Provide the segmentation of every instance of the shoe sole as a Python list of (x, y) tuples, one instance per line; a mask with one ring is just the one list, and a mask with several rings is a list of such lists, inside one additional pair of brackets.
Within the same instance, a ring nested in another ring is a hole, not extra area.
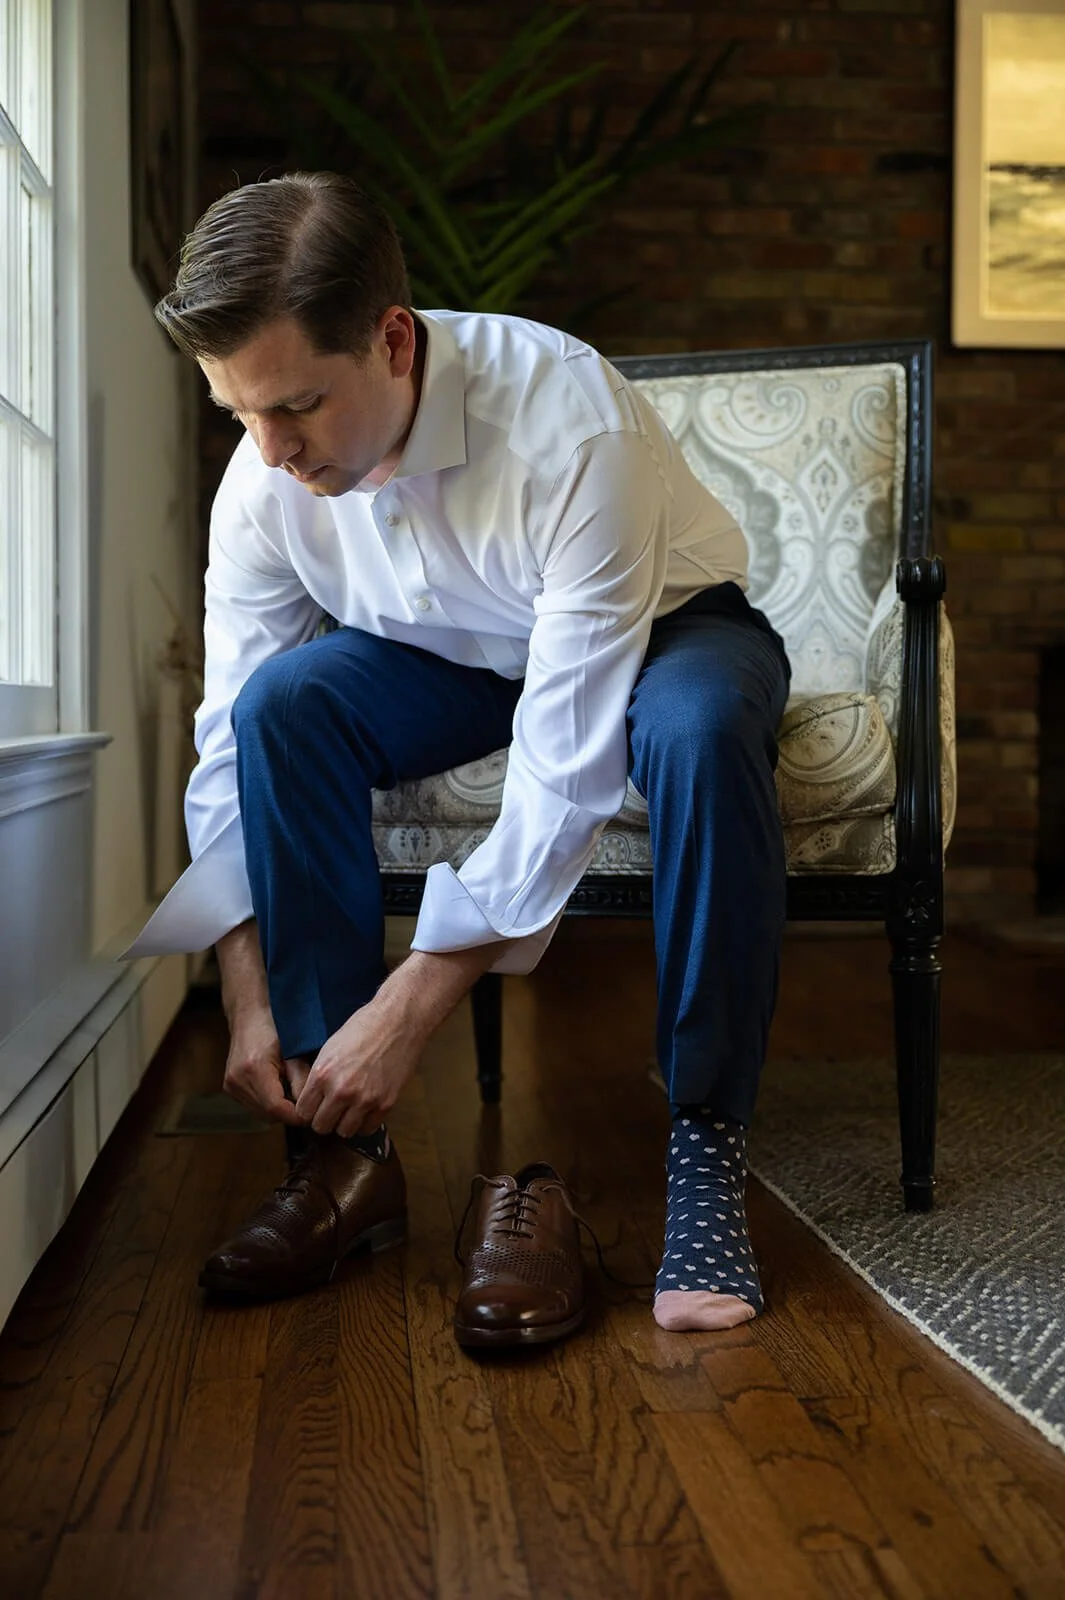
[(585, 1314), (583, 1307), (578, 1314), (562, 1323), (543, 1325), (516, 1326), (511, 1328), (483, 1328), (463, 1325), (456, 1321), (454, 1327), (456, 1340), (461, 1348), (500, 1348), (550, 1343), (560, 1340), (575, 1332), (582, 1324)]
[(403, 1242), (407, 1234), (407, 1215), (405, 1211), (399, 1216), (377, 1224), (358, 1235), (324, 1275), (280, 1286), (263, 1287), (245, 1283), (222, 1274), (201, 1272), (198, 1279), (199, 1286), (210, 1293), (248, 1300), (268, 1300), (288, 1297), (326, 1286), (333, 1278), (342, 1262), (352, 1256), (367, 1251), (376, 1254)]

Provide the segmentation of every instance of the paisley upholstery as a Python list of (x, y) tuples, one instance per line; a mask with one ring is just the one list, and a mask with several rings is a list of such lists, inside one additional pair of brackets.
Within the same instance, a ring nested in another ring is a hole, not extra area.
[[(636, 381), (665, 418), (696, 475), (737, 517), (751, 544), (750, 598), (771, 620), (786, 642), (793, 670), (792, 696), (779, 729), (778, 789), (790, 872), (884, 873), (895, 867), (893, 808), (901, 676), (903, 608), (895, 598), (893, 570), (900, 542), (902, 476), (905, 459), (905, 375), (901, 366), (890, 364), (771, 372), (694, 374)], [(486, 759), (374, 796), (375, 843), (383, 872), (411, 872), (443, 860), (458, 866), (485, 836), (498, 811), (507, 755), (500, 750)], [(645, 804), (630, 784), (622, 810), (604, 829), (588, 873), (647, 875), (651, 866)], [(953, 637), (944, 611), (940, 615), (940, 720), (944, 843), (949, 839), (956, 807)]]

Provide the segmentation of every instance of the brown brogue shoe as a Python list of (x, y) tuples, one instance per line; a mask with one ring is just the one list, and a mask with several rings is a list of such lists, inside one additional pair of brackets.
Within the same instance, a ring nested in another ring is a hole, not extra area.
[(403, 1240), (406, 1232), (406, 1185), (400, 1161), (390, 1141), (385, 1160), (375, 1160), (334, 1135), (311, 1136), (307, 1150), (295, 1163), (284, 1182), (276, 1188), (241, 1229), (206, 1261), (198, 1283), (211, 1292), (263, 1299), (295, 1295), (329, 1282), (342, 1258), (363, 1247), (378, 1251)]
[(525, 1166), (516, 1176), (506, 1175), (485, 1179), (478, 1207), (475, 1233), (455, 1314), (455, 1337), (463, 1348), (545, 1343), (563, 1338), (579, 1327), (584, 1315), (584, 1278), (577, 1221), (564, 1183), (555, 1169), (542, 1162)]

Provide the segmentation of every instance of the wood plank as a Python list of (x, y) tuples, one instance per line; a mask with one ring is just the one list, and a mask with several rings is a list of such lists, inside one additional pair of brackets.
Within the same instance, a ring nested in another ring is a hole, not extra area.
[(336, 1593), (337, 1496), (339, 1437), (337, 1354), (338, 1346), (338, 1297), (330, 1287), (273, 1305), (268, 1361), (262, 1384), (255, 1446), (239, 1560), (239, 1593), (253, 1594), (257, 1600), (333, 1600)]
[(653, 1411), (677, 1411), (720, 1410), (721, 1403), (701, 1363), (700, 1356), (721, 1338), (731, 1339), (736, 1330), (729, 1330), (724, 1334), (683, 1334), (666, 1332), (655, 1323), (647, 1305), (627, 1305), (614, 1311), (611, 1326), (623, 1360), (627, 1354), (632, 1376), (638, 1386), (643, 1402)]
[[(805, 1403), (806, 1412), (822, 1432), (828, 1445), (888, 1533), (891, 1543), (910, 1572), (918, 1575), (929, 1600), (956, 1600), (959, 1595), (981, 1596), (981, 1600), (1015, 1600), (1017, 1587), (970, 1519), (960, 1511), (951, 1495), (941, 1487), (913, 1456), (900, 1430), (881, 1408), (861, 1395), (848, 1399), (829, 1398)], [(1035, 1594), (1040, 1591), (1025, 1584), (1025, 1593)]]
[[(267, 1365), (270, 1321), (270, 1304), (230, 1304), (220, 1298), (205, 1301), (190, 1380), (193, 1385), (217, 1379), (262, 1378)], [(241, 1136), (231, 1180), (219, 1197), (214, 1236), (207, 1247), (212, 1250), (232, 1236), (276, 1184), (280, 1182), (286, 1168), (283, 1135), (280, 1127), (275, 1134)]]
[(650, 1423), (639, 1390), (616, 1360), (616, 1346), (603, 1323), (593, 1322), (576, 1338), (556, 1348), (553, 1359), (535, 1353), (493, 1365), (493, 1407), (534, 1589), (545, 1595), (563, 1592), (568, 1584), (579, 1595), (622, 1595), (628, 1591), (620, 1549), (627, 1545), (690, 1543), (700, 1535), (673, 1469)]
[(69, 1314), (55, 1338), (48, 1361), (19, 1422), (0, 1452), (0, 1522), (32, 1536), (7, 1574), (14, 1593), (35, 1594), (42, 1583), (100, 1425), (113, 1383), (135, 1330), (148, 1283), (188, 1168), (188, 1150), (175, 1144), (163, 1149), (161, 1140), (150, 1148), (138, 1183), (125, 1189)]
[(789, 1393), (779, 1370), (759, 1343), (756, 1324), (747, 1324), (748, 1342), (709, 1350), (702, 1356), (702, 1365), (722, 1401), (724, 1415), (769, 1492), (796, 1548), (808, 1554), (826, 1593), (847, 1596), (880, 1596), (887, 1593), (876, 1557), (891, 1542), (835, 1455), (818, 1436), (797, 1398)]
[[(76, 1531), (141, 1531), (153, 1527), (160, 1489), (179, 1425), (203, 1314), (203, 1298), (195, 1280), (205, 1255), (215, 1242), (215, 1208), (227, 1182), (234, 1158), (228, 1137), (209, 1141), (188, 1141), (186, 1173), (90, 1451), (69, 1514), (69, 1526)], [(182, 1146), (186, 1141), (156, 1141)]]
[(822, 1591), (808, 1556), (797, 1549), (777, 1507), (746, 1452), (722, 1415), (712, 1412), (693, 1414), (656, 1413), (653, 1419), (697, 1519), (710, 1555), (724, 1580), (732, 1600), (763, 1600), (770, 1595), (788, 1596), (788, 1600), (820, 1600)]
[(339, 1455), (337, 1489), (337, 1595), (357, 1595), (368, 1600), (389, 1600), (434, 1594), (433, 1569), (409, 1344), (407, 1339), (403, 1281), (404, 1251), (394, 1249), (361, 1263), (338, 1283), (338, 1389)]
[(529, 1581), (493, 1415), (486, 1370), (458, 1349), (452, 1327), (457, 1279), (452, 1253), (454, 1225), (427, 1111), (424, 1082), (416, 1077), (391, 1122), (407, 1175), (409, 1190), (410, 1238), (405, 1248), (405, 1286), (410, 1354), (439, 1600), (531, 1600)]
[(640, 1600), (730, 1600), (729, 1593), (702, 1540), (689, 1543), (660, 1546), (625, 1546), (620, 1553), (629, 1591)]
[(96, 1181), (95, 1170), (76, 1199), (64, 1224), (25, 1285), (0, 1334), (0, 1453), (17, 1427), (26, 1407), (36, 1399), (40, 1382), (94, 1259), (101, 1248), (122, 1191), (118, 1186)]
[(146, 1593), (144, 1577), (151, 1539), (148, 1533), (80, 1531), (64, 1534), (42, 1594), (42, 1600), (87, 1600), (106, 1596), (106, 1600), (144, 1600)]
[(186, 1395), (174, 1448), (161, 1491), (158, 1517), (141, 1573), (142, 1591), (156, 1600), (228, 1600), (237, 1591), (238, 1559), (247, 1502), (262, 1384), (257, 1378), (228, 1381), (193, 1382)]

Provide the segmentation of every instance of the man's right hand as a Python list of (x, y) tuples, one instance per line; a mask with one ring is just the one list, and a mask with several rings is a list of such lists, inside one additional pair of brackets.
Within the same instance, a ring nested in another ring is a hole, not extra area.
[[(293, 1126), (301, 1126), (295, 1114), (293, 1101), (298, 1098), (309, 1069), (303, 1061), (284, 1061), (271, 1009), (256, 924), (251, 919), (226, 933), (216, 946), (222, 981), (222, 997), (231, 1036), (224, 1080), (224, 1090), (246, 1107)], [(285, 1083), (291, 1088), (291, 1100), (285, 1095)]]
[[(293, 1101), (300, 1091), (309, 1069), (300, 1061), (287, 1062), (283, 1059), (272, 1015), (268, 1011), (243, 1016), (232, 1029), (223, 1085), (226, 1092), (246, 1107), (292, 1126), (302, 1126), (296, 1115)], [(285, 1083), (290, 1084), (293, 1100), (286, 1097)]]

